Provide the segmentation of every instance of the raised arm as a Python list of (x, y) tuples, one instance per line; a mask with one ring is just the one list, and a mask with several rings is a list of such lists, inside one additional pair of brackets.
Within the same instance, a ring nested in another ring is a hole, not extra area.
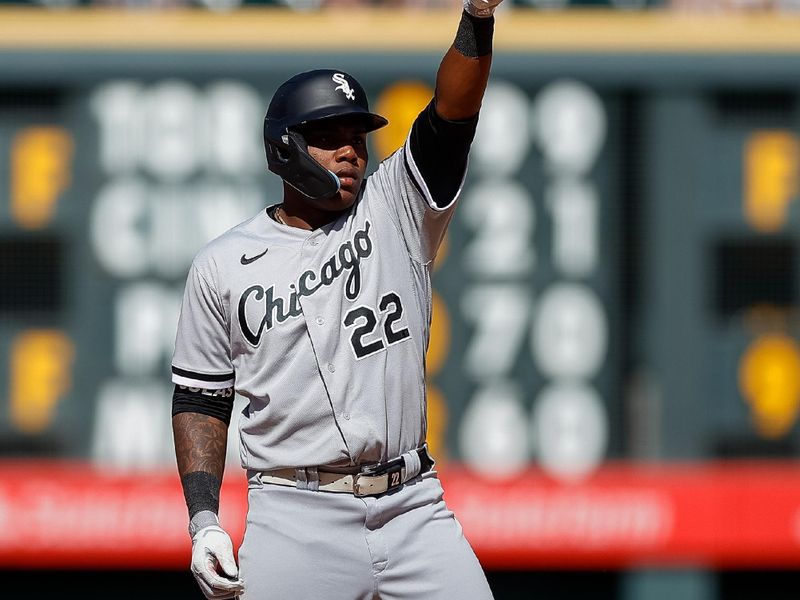
[(478, 113), (488, 81), (492, 56), (492, 42), (494, 23), (493, 10), (502, 0), (465, 0), (462, 16), (454, 42), (444, 56), (437, 73), (435, 97), (437, 113), (443, 118), (452, 121), (459, 121), (469, 119)]
[(454, 41), (442, 60), (437, 72), (435, 94), (432, 101), (414, 122), (410, 137), (410, 152), (427, 190), (430, 202), (440, 208), (449, 207), (460, 188), (465, 172), (469, 150), (476, 130), (478, 115), (487, 85), (491, 65), (494, 22), (493, 10), (503, 0), (464, 0), (464, 8)]

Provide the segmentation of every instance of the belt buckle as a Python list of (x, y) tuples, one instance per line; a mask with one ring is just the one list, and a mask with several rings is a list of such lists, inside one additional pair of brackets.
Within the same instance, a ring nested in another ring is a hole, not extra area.
[(376, 475), (370, 474), (358, 473), (353, 476), (353, 494), (358, 497), (371, 496), (381, 494), (387, 490), (386, 482), (389, 480), (382, 475)]

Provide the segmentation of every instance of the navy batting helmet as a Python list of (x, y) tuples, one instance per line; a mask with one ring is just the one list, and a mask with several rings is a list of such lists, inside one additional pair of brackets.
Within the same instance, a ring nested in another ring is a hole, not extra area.
[(309, 155), (307, 144), (299, 128), (315, 122), (343, 117), (355, 119), (363, 123), (366, 133), (385, 126), (388, 122), (385, 118), (369, 111), (367, 96), (362, 87), (352, 76), (341, 71), (324, 69), (305, 72), (294, 76), (280, 86), (269, 104), (264, 123), (264, 140), (268, 168), (293, 187), (312, 200), (320, 200), (333, 195), (339, 190), (340, 183), (335, 174), (324, 168)]

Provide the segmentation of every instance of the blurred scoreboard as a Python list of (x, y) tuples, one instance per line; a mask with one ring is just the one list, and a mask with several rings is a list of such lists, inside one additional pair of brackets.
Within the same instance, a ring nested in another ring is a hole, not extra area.
[[(80, 82), (64, 77), (46, 87), (7, 81), (0, 90), (0, 178), (4, 182), (0, 236), (3, 379), (2, 439), (5, 452), (78, 457), (125, 466), (151, 466), (171, 461), (169, 366), (184, 279), (193, 254), (208, 240), (280, 199), (280, 180), (266, 172), (260, 132), (266, 104), (287, 71), (262, 65), (232, 77), (192, 65), (175, 67), (168, 77), (155, 77), (120, 57), (113, 77), (92, 77)], [(577, 80), (532, 81), (518, 68), (490, 85), (460, 207), (436, 267), (434, 333), (428, 360), (431, 443), (441, 457), (460, 457), (483, 469), (521, 469), (535, 455), (554, 468), (578, 472), (594, 467), (606, 453), (618, 391), (615, 359), (617, 202), (619, 184), (618, 101)], [(410, 77), (400, 56), (388, 65), (344, 65), (362, 80), (376, 109), (388, 116), (393, 125), (372, 138), (373, 166), (402, 143), (414, 117), (430, 98), (436, 63), (428, 61)], [(308, 56), (299, 69), (327, 63), (321, 56)]]
[[(780, 56), (726, 57), (711, 61), (689, 55), (664, 56), (498, 53), (459, 208), (434, 271), (434, 325), (428, 358), (429, 440), (443, 465), (452, 460), (493, 475), (513, 474), (533, 464), (562, 479), (580, 478), (610, 459), (684, 459), (759, 455), (790, 456), (800, 394), (797, 307), (797, 204), (800, 146), (797, 91), (785, 83), (792, 63)], [(393, 123), (371, 138), (372, 166), (401, 144), (411, 122), (430, 96), (440, 53), (406, 51), (382, 54), (178, 53), (149, 52), (97, 55), (20, 52), (0, 66), (0, 444), (5, 456), (66, 457), (119, 467), (154, 467), (172, 464), (169, 367), (183, 284), (192, 257), (208, 240), (280, 199), (280, 180), (265, 171), (260, 127), (267, 103), (277, 85), (298, 70), (335, 65), (359, 77), (376, 108)]]
[(72, 84), (68, 81), (46, 89), (7, 86), (3, 90), (2, 138), (7, 186), (3, 214), (3, 339), (8, 358), (8, 392), (3, 424), (9, 452), (37, 449), (46, 455), (102, 458), (114, 464), (152, 466), (165, 461), (169, 444), (169, 362), (184, 279), (193, 254), (209, 239), (258, 211), (268, 197), (259, 138), (263, 101), (254, 87), (244, 82), (210, 78), (200, 84), (177, 78), (143, 81), (134, 76)]
[[(795, 81), (800, 45), (797, 20), (711, 15), (696, 23), (672, 14), (585, 14), (521, 11), (498, 18), (497, 52), (459, 207), (434, 268), (434, 322), (427, 362), (429, 442), (438, 461), (448, 500), (483, 564), (490, 568), (622, 568), (681, 564), (713, 568), (798, 567), (800, 542), (800, 487), (797, 482), (800, 346), (798, 238), (800, 227), (800, 93)], [(260, 129), (267, 103), (277, 85), (299, 70), (338, 67), (359, 77), (374, 107), (392, 123), (370, 137), (371, 168), (402, 143), (415, 116), (430, 98), (437, 66), (455, 25), (449, 15), (384, 12), (350, 14), (234, 11), (225, 15), (99, 11), (0, 11), (0, 457), (0, 564), (23, 566), (185, 566), (185, 509), (175, 473), (170, 418), (169, 366), (184, 279), (193, 256), (208, 240), (280, 199), (281, 182), (265, 169)], [(246, 503), (241, 469), (228, 468), (221, 512), (230, 524), (243, 523)]]

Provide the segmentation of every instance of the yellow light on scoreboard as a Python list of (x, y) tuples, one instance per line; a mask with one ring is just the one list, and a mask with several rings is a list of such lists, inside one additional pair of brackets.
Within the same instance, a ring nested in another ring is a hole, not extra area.
[(800, 399), (800, 348), (795, 340), (783, 334), (768, 334), (757, 338), (744, 354), (739, 364), (739, 384), (741, 392), (751, 407), (753, 421), (757, 431), (762, 436), (768, 438), (777, 438), (786, 434), (796, 421)]
[(380, 161), (402, 146), (406, 139), (414, 120), (431, 99), (434, 91), (427, 85), (418, 81), (402, 81), (389, 86), (380, 93), (376, 105), (376, 112), (384, 116), (389, 120), (389, 124), (375, 133), (374, 138)]
[(74, 345), (68, 336), (57, 330), (28, 330), (17, 336), (12, 343), (10, 371), (10, 399), (11, 421), (17, 429), (31, 435), (44, 431), (52, 421), (58, 402), (72, 386), (71, 369), (74, 356)]
[(800, 140), (790, 132), (778, 130), (772, 131), (758, 131), (751, 135), (745, 145), (744, 174), (744, 214), (749, 225), (758, 231), (767, 233), (779, 231), (784, 225), (788, 216), (789, 203), (798, 195), (798, 169), (800, 169)]
[(16, 135), (11, 145), (11, 213), (16, 223), (21, 227), (27, 229), (38, 229), (44, 227), (52, 220), (59, 197), (71, 181), (71, 163), (74, 147), (72, 138), (68, 131), (60, 127), (41, 126), (26, 128)]
[(434, 291), (431, 330), (431, 337), (426, 355), (427, 397), (427, 441), (432, 454), (441, 462), (445, 461), (446, 445), (445, 437), (448, 419), (447, 401), (441, 390), (430, 381), (433, 376), (441, 371), (446, 361), (450, 346), (450, 320), (446, 305), (441, 295)]

